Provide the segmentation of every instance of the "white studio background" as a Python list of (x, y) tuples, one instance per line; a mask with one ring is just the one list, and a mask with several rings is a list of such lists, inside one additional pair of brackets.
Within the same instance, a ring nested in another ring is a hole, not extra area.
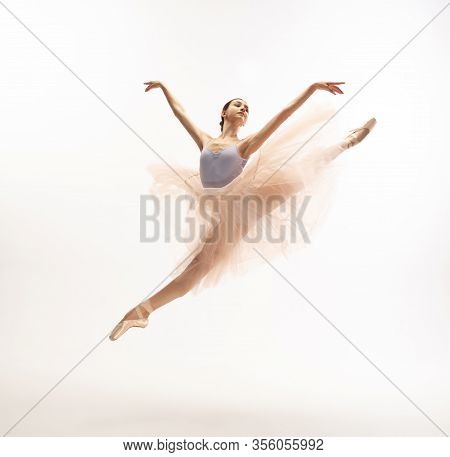
[[(365, 142), (338, 158), (343, 168), (333, 208), (309, 247), (273, 264), (323, 315), (318, 314), (270, 265), (262, 265), (240, 279), (229, 279), (197, 296), (188, 295), (152, 313), (146, 330), (132, 329), (115, 343), (103, 339), (126, 311), (137, 304), (170, 273), (182, 246), (139, 242), (139, 199), (152, 182), (144, 167), (160, 161), (156, 152), (170, 163), (198, 166), (199, 150), (170, 109), (159, 89), (144, 93), (144, 80), (163, 80), (199, 126), (215, 136), (219, 134), (220, 109), (227, 100), (237, 96), (248, 100), (251, 115), (241, 137), (255, 131), (315, 80), (346, 81), (343, 96), (317, 92), (310, 103), (333, 103), (339, 109), (445, 6), (445, 1), (236, 1), (7, 1), (0, 5), (0, 72), (1, 332), (0, 426), (10, 436), (206, 436), (210, 435), (439, 436), (450, 432), (449, 239), (449, 67), (448, 54), (450, 11), (446, 10), (392, 60), (335, 118), (342, 136), (374, 115), (379, 123)], [(64, 375), (68, 375), (19, 423), (10, 430)], [(150, 150), (117, 116), (154, 148)], [(391, 379), (391, 383), (355, 347)], [(71, 69), (66, 68), (43, 43)]]

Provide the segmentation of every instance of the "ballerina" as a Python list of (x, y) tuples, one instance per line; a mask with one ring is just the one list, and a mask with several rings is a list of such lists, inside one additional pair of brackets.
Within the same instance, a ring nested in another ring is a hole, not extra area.
[[(282, 196), (278, 204), (314, 185), (321, 175), (323, 169), (342, 152), (360, 143), (374, 127), (376, 121), (373, 117), (361, 127), (353, 130), (342, 140), (327, 147), (312, 146), (311, 152), (300, 155), (300, 159), (287, 165), (286, 139), (264, 146), (266, 142), (284, 121), (290, 116), (314, 93), (319, 90), (335, 94), (344, 94), (340, 87), (345, 82), (319, 82), (313, 83), (258, 131), (242, 139), (238, 138), (239, 129), (246, 124), (249, 114), (248, 102), (240, 98), (231, 99), (223, 107), (221, 113), (221, 135), (215, 138), (198, 128), (188, 117), (185, 110), (161, 81), (148, 81), (144, 92), (158, 88), (162, 90), (173, 112), (200, 149), (200, 170), (177, 168), (180, 174), (186, 177), (182, 180), (164, 165), (157, 165), (150, 167), (155, 183), (154, 192), (173, 191), (188, 193), (198, 204), (203, 196), (216, 196), (233, 195), (237, 197), (256, 196), (266, 203), (274, 196)], [(278, 221), (274, 207), (269, 205), (252, 210), (246, 209), (245, 220), (242, 214), (219, 205), (219, 222), (210, 225), (205, 235), (194, 243), (194, 257), (178, 268), (173, 278), (165, 287), (130, 310), (114, 328), (109, 337), (112, 341), (116, 340), (132, 327), (146, 328), (149, 315), (157, 309), (191, 291), (197, 291), (202, 287), (215, 286), (224, 273), (234, 268), (238, 261), (239, 250), (244, 244), (244, 237), (266, 217), (272, 222)], [(318, 118), (305, 125), (305, 133), (321, 119)], [(250, 159), (253, 154), (267, 147), (257, 160)]]

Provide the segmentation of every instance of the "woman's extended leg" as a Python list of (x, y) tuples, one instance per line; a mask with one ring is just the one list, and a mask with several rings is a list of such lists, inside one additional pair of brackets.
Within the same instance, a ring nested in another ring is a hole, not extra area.
[(184, 271), (163, 288), (142, 303), (149, 304), (154, 310), (174, 300), (175, 299), (183, 296), (191, 290), (204, 276), (207, 272), (203, 262), (201, 262), (204, 249), (200, 253), (196, 255), (192, 261), (188, 265)]
[[(273, 185), (266, 185), (258, 189), (257, 194), (262, 199), (262, 204), (256, 206), (256, 216), (253, 225), (261, 218), (274, 210), (290, 197), (303, 189), (304, 183), (300, 180), (297, 182), (293, 182), (289, 184)], [(343, 139), (334, 144), (330, 145), (320, 152), (320, 156), (318, 161), (314, 160), (315, 158), (313, 153), (309, 162), (312, 167), (325, 165), (331, 162), (338, 157), (341, 153), (350, 148), (355, 146), (363, 140), (370, 132), (376, 124), (376, 119), (372, 118), (361, 127), (354, 130)], [(243, 224), (242, 227), (242, 237), (246, 236), (252, 226)]]
[[(184, 271), (162, 289), (130, 310), (115, 327), (110, 336), (110, 340), (116, 340), (130, 328), (134, 326), (144, 327), (148, 324), (146, 321), (151, 312), (175, 299), (183, 296), (187, 293), (205, 276), (208, 271), (209, 262), (204, 262), (204, 257), (208, 255), (206, 247), (207, 243), (202, 249), (187, 266)], [(217, 229), (213, 228), (209, 237), (214, 237)]]

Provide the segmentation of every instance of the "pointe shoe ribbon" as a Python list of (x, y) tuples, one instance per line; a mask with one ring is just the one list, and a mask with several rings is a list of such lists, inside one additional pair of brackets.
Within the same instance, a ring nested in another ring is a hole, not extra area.
[(121, 336), (129, 329), (133, 327), (138, 327), (143, 328), (147, 327), (148, 323), (148, 318), (144, 317), (141, 308), (143, 308), (149, 312), (149, 315), (155, 309), (148, 303), (142, 303), (135, 308), (139, 319), (122, 319), (116, 326), (112, 331), (109, 337), (112, 342), (116, 340)]

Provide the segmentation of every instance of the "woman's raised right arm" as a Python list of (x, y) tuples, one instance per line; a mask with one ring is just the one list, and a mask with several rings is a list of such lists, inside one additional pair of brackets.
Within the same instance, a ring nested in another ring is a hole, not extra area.
[(162, 82), (158, 81), (150, 81), (143, 84), (147, 85), (145, 93), (154, 88), (161, 88), (174, 114), (177, 118), (182, 124), (194, 140), (198, 146), (201, 151), (205, 142), (208, 140), (209, 136), (195, 125), (188, 117), (184, 108)]
[(167, 88), (161, 81), (150, 81), (143, 84), (147, 85), (145, 92), (147, 92), (152, 89), (157, 88), (161, 88), (172, 110), (177, 118), (184, 110), (182, 106), (175, 98), (172, 94)]

